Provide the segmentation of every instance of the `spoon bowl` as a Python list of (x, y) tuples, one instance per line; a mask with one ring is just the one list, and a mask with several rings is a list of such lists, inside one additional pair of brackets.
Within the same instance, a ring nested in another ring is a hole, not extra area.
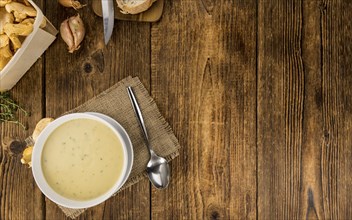
[(153, 185), (157, 188), (165, 188), (168, 186), (170, 179), (170, 170), (169, 165), (165, 158), (161, 157), (157, 155), (151, 149), (151, 157), (147, 165), (147, 170), (148, 176)]

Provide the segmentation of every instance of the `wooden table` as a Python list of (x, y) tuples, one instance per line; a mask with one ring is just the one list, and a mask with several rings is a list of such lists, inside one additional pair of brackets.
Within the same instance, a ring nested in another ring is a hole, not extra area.
[[(310, 1), (296, 0), (281, 1), (265, 0), (232, 0), (222, 1), (200, 0), (166, 0), (162, 19), (155, 24), (116, 21), (112, 39), (104, 48), (102, 19), (94, 15), (90, 5), (78, 11), (85, 21), (87, 34), (81, 49), (73, 54), (67, 53), (63, 40), (59, 37), (11, 92), (16, 100), (32, 113), (31, 117), (21, 117), (29, 126), (28, 132), (8, 124), (1, 124), (1, 140), (10, 135), (22, 139), (31, 133), (37, 121), (43, 117), (56, 117), (88, 100), (127, 76), (138, 76), (156, 101), (162, 113), (170, 124), (183, 147), (178, 158), (171, 162), (172, 180), (169, 188), (163, 191), (154, 190), (146, 179), (104, 203), (85, 212), (79, 219), (286, 219), (316, 218), (321, 219), (352, 219), (352, 173), (352, 25), (351, 20), (352, 2), (348, 0)], [(19, 163), (21, 155), (10, 156), (6, 148), (0, 150), (0, 219), (64, 219), (64, 215), (58, 207), (43, 196), (35, 184), (30, 170)], [(39, 6), (56, 27), (69, 16), (76, 14), (75, 10), (62, 8), (54, 1), (36, 0)]]

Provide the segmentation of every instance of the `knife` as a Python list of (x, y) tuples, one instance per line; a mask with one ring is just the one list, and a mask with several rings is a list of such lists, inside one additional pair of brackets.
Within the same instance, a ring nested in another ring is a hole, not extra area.
[(108, 42), (111, 37), (114, 25), (114, 9), (113, 0), (101, 0), (102, 2), (103, 21), (104, 27), (104, 41), (106, 46)]

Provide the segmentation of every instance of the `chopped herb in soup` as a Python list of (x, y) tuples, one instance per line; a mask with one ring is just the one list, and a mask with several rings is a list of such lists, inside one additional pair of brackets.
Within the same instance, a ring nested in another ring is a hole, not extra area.
[(95, 198), (105, 193), (112, 188), (121, 174), (124, 161), (123, 151), (121, 142), (111, 129), (99, 122), (91, 119), (76, 119), (67, 122), (56, 128), (48, 138), (44, 146), (41, 160), (43, 171), (45, 178), (54, 191), (63, 196), (75, 200), (87, 200)]

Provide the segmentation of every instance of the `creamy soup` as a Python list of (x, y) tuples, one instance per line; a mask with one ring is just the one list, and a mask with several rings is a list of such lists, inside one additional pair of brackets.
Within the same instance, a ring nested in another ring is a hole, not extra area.
[(105, 193), (113, 187), (122, 172), (124, 160), (122, 145), (111, 129), (99, 122), (91, 119), (76, 119), (67, 122), (56, 128), (48, 138), (44, 145), (41, 159), (42, 167), (45, 178), (54, 191), (63, 196), (75, 200), (87, 200), (95, 198)]

